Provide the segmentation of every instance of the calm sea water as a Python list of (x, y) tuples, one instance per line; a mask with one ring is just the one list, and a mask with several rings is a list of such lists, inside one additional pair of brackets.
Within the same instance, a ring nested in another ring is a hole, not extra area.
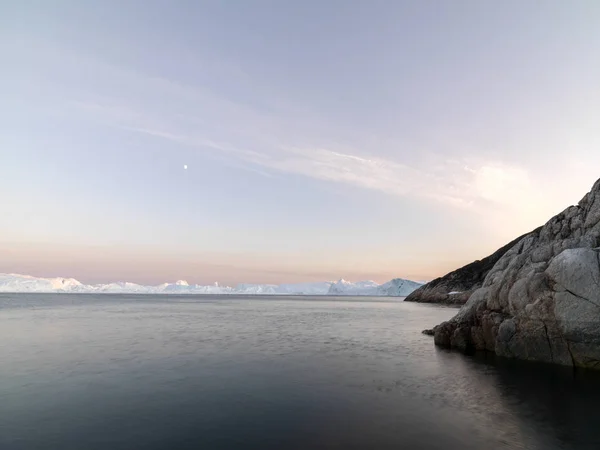
[(25, 449), (319, 449), (323, 448), (366, 449), (600, 449), (600, 380), (596, 374), (474, 358), (436, 349), (421, 331), (453, 316), (454, 309), (375, 299), (185, 297), (0, 294), (0, 449)]

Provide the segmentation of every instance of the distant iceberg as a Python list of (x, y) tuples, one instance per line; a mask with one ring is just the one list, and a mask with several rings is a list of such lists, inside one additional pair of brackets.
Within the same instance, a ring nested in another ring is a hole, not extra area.
[(417, 282), (400, 278), (396, 278), (381, 285), (373, 281), (362, 281), (354, 283), (342, 279), (335, 283), (331, 284), (329, 291), (326, 293), (330, 295), (371, 296), (398, 296), (403, 297), (407, 296), (415, 290), (424, 284)]
[(408, 295), (423, 284), (418, 282), (397, 278), (381, 285), (373, 281), (350, 282), (342, 279), (336, 282), (321, 282), (273, 285), (275, 284), (239, 284), (235, 287), (221, 286), (217, 283), (213, 285), (190, 285), (185, 280), (180, 280), (174, 283), (165, 283), (155, 286), (147, 286), (129, 282), (116, 282), (105, 284), (96, 284), (86, 285), (72, 278), (40, 278), (26, 275), (10, 274), (0, 274), (0, 292), (11, 293), (77, 293), (118, 294), (202, 294), (222, 295), (226, 294), (249, 295), (306, 295), (389, 296), (403, 297)]
[(341, 279), (331, 285), (327, 294), (330, 295), (376, 295), (377, 289), (380, 285), (373, 281), (360, 281), (355, 283)]
[(395, 278), (386, 283), (383, 284), (378, 287), (378, 293), (375, 295), (388, 296), (398, 296), (405, 297), (420, 287), (425, 283), (408, 280), (400, 278)]
[(0, 292), (57, 292), (72, 291), (76, 292), (85, 287), (81, 282), (71, 278), (38, 278), (26, 275), (6, 274), (0, 274)]

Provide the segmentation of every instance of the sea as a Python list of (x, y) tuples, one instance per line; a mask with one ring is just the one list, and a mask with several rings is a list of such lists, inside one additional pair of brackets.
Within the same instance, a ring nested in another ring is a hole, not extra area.
[(596, 373), (545, 365), (504, 360), (486, 355), (468, 356), (436, 348), (431, 338), (420, 332), (454, 316), (456, 308), (408, 303), (396, 298), (273, 297), (40, 294), (0, 294), (0, 450), (268, 449), (541, 449), (600, 449), (600, 376)]

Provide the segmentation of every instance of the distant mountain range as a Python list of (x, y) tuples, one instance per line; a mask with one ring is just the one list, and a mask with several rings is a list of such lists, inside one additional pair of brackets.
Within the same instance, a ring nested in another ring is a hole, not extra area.
[(21, 293), (97, 293), (166, 294), (213, 294), (270, 295), (333, 295), (364, 296), (386, 296), (405, 297), (423, 285), (423, 283), (397, 278), (383, 284), (379, 284), (373, 281), (350, 282), (342, 279), (336, 282), (320, 282), (276, 285), (268, 284), (239, 284), (235, 287), (221, 286), (217, 283), (213, 285), (191, 285), (182, 280), (172, 283), (166, 283), (155, 286), (148, 286), (127, 282), (117, 282), (105, 284), (96, 284), (90, 285), (84, 284), (73, 278), (40, 278), (27, 275), (9, 274), (0, 274), (0, 292)]

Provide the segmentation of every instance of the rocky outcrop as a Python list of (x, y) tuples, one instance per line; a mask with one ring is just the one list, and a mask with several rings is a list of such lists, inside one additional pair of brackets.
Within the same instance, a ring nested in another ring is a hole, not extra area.
[(411, 293), (405, 300), (411, 302), (436, 303), (462, 305), (466, 303), (470, 296), (474, 291), (482, 286), (485, 278), (489, 272), (503, 255), (522, 239), (527, 236), (538, 231), (539, 229), (533, 232), (519, 237), (490, 255), (481, 260), (477, 260), (446, 275), (433, 280)]
[(600, 369), (600, 179), (577, 206), (572, 206), (553, 218), (542, 227), (523, 237), (501, 256), (486, 275), (481, 287), (475, 290), (455, 318), (432, 329), (436, 345), (465, 351), (484, 350), (506, 357), (555, 363), (565, 365)]

